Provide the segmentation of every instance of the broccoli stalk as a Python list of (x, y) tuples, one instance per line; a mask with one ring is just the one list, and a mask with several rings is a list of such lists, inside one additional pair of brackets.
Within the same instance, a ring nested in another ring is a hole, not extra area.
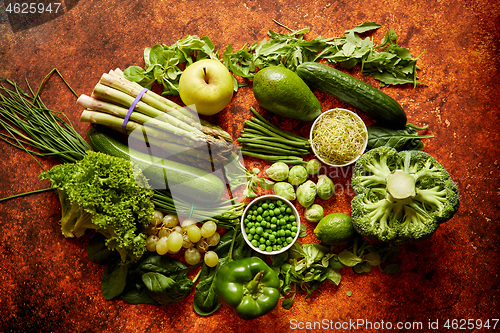
[(123, 264), (135, 263), (146, 250), (146, 236), (144, 232), (153, 218), (154, 206), (151, 200), (154, 192), (148, 188), (147, 181), (140, 170), (132, 166), (130, 161), (96, 152), (89, 152), (83, 159), (75, 163), (69, 163), (57, 165), (40, 175), (41, 179), (51, 179), (52, 187), (57, 190), (61, 207), (61, 218), (60, 222), (62, 234), (67, 238), (74, 237), (81, 237), (90, 229), (100, 233), (106, 237), (106, 244), (110, 250), (114, 250), (119, 253)]
[(398, 153), (395, 149), (387, 147), (380, 147), (369, 151), (357, 161), (353, 172), (352, 183), (356, 195), (351, 202), (353, 224), (357, 232), (363, 236), (372, 239), (397, 244), (425, 240), (433, 234), (441, 224), (450, 219), (458, 209), (460, 200), (457, 186), (452, 180), (446, 169), (427, 153), (419, 151), (403, 151)]

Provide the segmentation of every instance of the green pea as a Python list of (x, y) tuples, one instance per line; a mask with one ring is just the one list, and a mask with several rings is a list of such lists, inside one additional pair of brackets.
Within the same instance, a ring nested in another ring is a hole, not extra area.
[(265, 244), (267, 245), (265, 246), (271, 246), (272, 244), (270, 240), (266, 240)]
[(260, 235), (263, 233), (263, 228), (259, 226), (259, 227), (256, 228), (255, 232)]
[(252, 229), (251, 227), (247, 233), (248, 234), (255, 234), (256, 232), (256, 231), (255, 227), (252, 227)]
[(260, 237), (259, 239), (259, 243), (264, 244), (265, 244), (266, 240), (264, 237)]
[(267, 246), (265, 250), (268, 252), (272, 252), (272, 247), (271, 246)]
[(289, 214), (293, 213), (292, 212), (292, 209), (289, 207), (287, 207), (285, 212)]
[(268, 209), (269, 207), (268, 203), (266, 202), (264, 202), (261, 207), (264, 209)]
[(269, 216), (269, 211), (267, 210), (265, 210), (262, 214), (263, 217), (265, 217)]
[(288, 244), (289, 242), (289, 244), (293, 242), (293, 238), (291, 237), (287, 237), (286, 240)]
[(256, 218), (257, 221), (259, 222), (263, 220), (262, 216), (258, 215)]
[(292, 221), (296, 221), (296, 219), (295, 215), (290, 215), (289, 217), (289, 221), (294, 222)]
[(259, 247), (260, 250), (265, 251), (266, 249), (266, 245), (264, 244), (260, 244)]
[(291, 230), (292, 233), (297, 231), (297, 227), (296, 226), (292, 226), (290, 230)]
[(258, 247), (259, 243), (258, 244), (257, 240), (253, 239), (251, 242), (251, 243), (254, 247)]
[(253, 234), (247, 234), (247, 237), (249, 241), (252, 241), (253, 239)]
[(277, 229), (277, 225), (274, 223), (272, 223), (270, 227), (270, 229), (274, 231), (275, 230)]
[(263, 208), (262, 207), (258, 207), (256, 211), (257, 211), (258, 214), (262, 214), (263, 212)]

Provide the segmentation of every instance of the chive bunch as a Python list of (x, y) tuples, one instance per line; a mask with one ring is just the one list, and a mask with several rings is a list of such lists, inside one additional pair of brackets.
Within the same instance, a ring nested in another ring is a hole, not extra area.
[(238, 141), (242, 145), (241, 152), (244, 155), (274, 162), (281, 161), (292, 165), (305, 163), (302, 156), (310, 154), (310, 143), (308, 139), (291, 132), (283, 130), (268, 121), (263, 117), (252, 107), (250, 109), (255, 116), (245, 121), (244, 128)]
[(44, 79), (35, 94), (27, 80), (26, 81), (29, 92), (24, 91), (14, 82), (6, 79), (8, 85), (0, 84), (0, 139), (26, 152), (32, 156), (53, 156), (62, 163), (73, 162), (82, 159), (91, 148), (88, 144), (76, 131), (64, 113), (48, 109), (42, 101), (39, 94), (44, 83), (53, 73), (57, 73), (72, 92), (76, 95), (57, 69), (53, 69)]

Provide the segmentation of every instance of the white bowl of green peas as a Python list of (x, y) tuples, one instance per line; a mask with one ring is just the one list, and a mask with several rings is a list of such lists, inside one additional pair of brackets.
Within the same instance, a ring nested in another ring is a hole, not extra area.
[(243, 213), (241, 220), (241, 228), (243, 236), (248, 245), (254, 250), (262, 254), (269, 255), (275, 255), (283, 252), (289, 249), (298, 238), (300, 229), (300, 218), (298, 212), (292, 203), (288, 200), (280, 196), (274, 195), (264, 195), (253, 200), (246, 208)]

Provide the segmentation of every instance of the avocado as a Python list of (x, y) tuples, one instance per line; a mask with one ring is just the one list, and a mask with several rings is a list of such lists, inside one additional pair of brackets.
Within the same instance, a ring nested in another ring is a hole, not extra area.
[(284, 67), (276, 66), (271, 66), (258, 71), (253, 80), (253, 92), (256, 99), (260, 106), (273, 113), (285, 117), (308, 122), (315, 120), (321, 113), (321, 104), (306, 83), (294, 72)]

